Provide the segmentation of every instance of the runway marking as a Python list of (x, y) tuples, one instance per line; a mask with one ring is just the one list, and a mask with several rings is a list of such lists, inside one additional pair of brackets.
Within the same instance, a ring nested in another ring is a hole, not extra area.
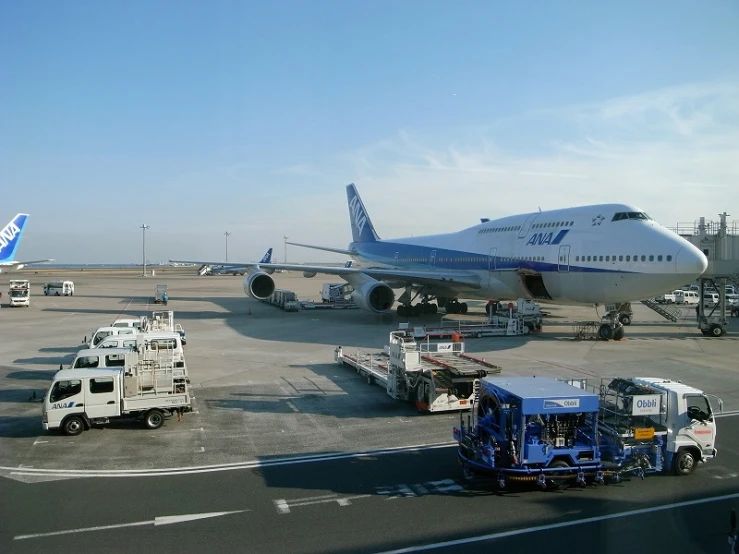
[(664, 511), (691, 506), (739, 498), (739, 493), (681, 502), (639, 509), (570, 521), (537, 526), (526, 528), (460, 539), (410, 547), (376, 553), (377, 554), (405, 554), (469, 544), (485, 541), (490, 541), (544, 531), (600, 522), (632, 516)]
[(15, 536), (13, 540), (22, 540), (47, 537), (72, 534), (121, 528), (152, 525), (154, 526), (167, 525), (217, 517), (248, 511), (249, 510), (237, 510), (233, 511), (228, 511), (192, 514), (188, 514), (156, 517), (152, 520), (108, 525), (41, 533)]
[(247, 469), (294, 465), (309, 463), (361, 458), (449, 448), (458, 446), (458, 442), (448, 442), (433, 444), (390, 448), (367, 451), (348, 453), (305, 455), (305, 456), (280, 458), (264, 461), (258, 460), (214, 465), (194, 466), (175, 468), (121, 470), (74, 470), (35, 468), (0, 466), (0, 471), (6, 471), (10, 475), (29, 475), (88, 478), (95, 477), (140, 477), (182, 475)]
[(376, 494), (386, 496), (388, 500), (400, 498), (410, 498), (432, 493), (437, 494), (442, 494), (463, 491), (464, 487), (458, 484), (455, 480), (449, 478), (441, 480), (418, 483), (409, 485), (401, 484), (376, 488)]
[(339, 506), (343, 507), (350, 506), (352, 500), (371, 497), (370, 494), (350, 496), (351, 497), (339, 497), (335, 494), (326, 495), (292, 500), (280, 499), (274, 500), (275, 507), (278, 513), (282, 515), (291, 513), (291, 508), (320, 504), (336, 502)]
[(44, 440), (42, 440), (36, 439), (33, 444), (34, 446), (40, 444), (45, 444), (49, 442), (50, 441)]

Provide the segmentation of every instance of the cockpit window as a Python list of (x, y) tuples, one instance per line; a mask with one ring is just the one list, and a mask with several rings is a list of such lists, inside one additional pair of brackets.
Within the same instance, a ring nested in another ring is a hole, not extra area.
[(618, 221), (630, 219), (631, 220), (652, 220), (646, 213), (642, 212), (618, 212), (613, 216), (612, 221)]

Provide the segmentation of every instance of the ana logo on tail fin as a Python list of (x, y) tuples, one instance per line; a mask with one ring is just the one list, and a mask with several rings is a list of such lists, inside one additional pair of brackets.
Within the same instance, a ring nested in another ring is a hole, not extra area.
[(263, 257), (260, 261), (260, 263), (271, 263), (271, 259), (273, 250), (272, 248), (269, 248), (265, 255)]
[(13, 261), (15, 253), (19, 244), (26, 221), (29, 214), (18, 213), (0, 232), (0, 261)]
[(375, 242), (379, 239), (354, 184), (347, 185), (347, 196), (352, 232), (353, 242)]

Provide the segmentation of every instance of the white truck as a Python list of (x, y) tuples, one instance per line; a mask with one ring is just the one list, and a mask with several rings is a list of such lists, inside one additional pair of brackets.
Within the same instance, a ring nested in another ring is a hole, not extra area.
[(187, 344), (186, 334), (181, 324), (174, 322), (174, 312), (170, 310), (162, 310), (158, 311), (153, 311), (151, 318), (147, 321), (147, 325), (144, 330), (147, 332), (171, 332), (179, 334), (183, 345)]
[[(663, 440), (656, 443), (662, 445), (663, 469), (681, 475), (688, 475), (696, 469), (698, 464), (708, 461), (717, 455), (716, 444), (717, 429), (713, 410), (708, 397), (713, 397), (717, 400), (719, 412), (724, 408), (720, 398), (680, 382), (656, 377), (640, 377), (622, 380), (621, 397), (632, 399), (623, 407), (631, 409), (630, 428), (633, 439), (625, 439), (625, 444), (640, 438), (637, 433), (657, 435), (659, 430), (664, 430)], [(649, 394), (660, 395), (651, 405), (648, 398)], [(646, 423), (642, 425), (638, 424), (636, 415), (640, 415)], [(617, 414), (620, 406), (617, 402), (612, 414)], [(606, 412), (610, 404), (604, 401)], [(612, 385), (609, 390), (614, 391), (617, 387)], [(601, 433), (606, 431), (601, 427)]]
[(166, 417), (175, 413), (192, 411), (192, 399), (187, 378), (175, 376), (172, 370), (138, 357), (135, 362), (126, 355), (125, 366), (105, 369), (96, 368), (64, 369), (57, 372), (44, 399), (42, 415), (43, 430), (58, 430), (67, 435), (74, 436), (95, 425), (103, 425), (115, 420), (134, 419), (141, 421), (147, 429), (156, 429), (162, 426)]
[(43, 287), (44, 295), (59, 296), (74, 296), (74, 283), (71, 281), (52, 281), (44, 284)]
[(30, 281), (26, 280), (9, 280), (9, 305), (12, 307), (19, 306), (30, 307)]

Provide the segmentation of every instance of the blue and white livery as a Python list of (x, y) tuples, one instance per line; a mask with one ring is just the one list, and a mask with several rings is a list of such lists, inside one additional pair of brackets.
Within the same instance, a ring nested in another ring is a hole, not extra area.
[(46, 262), (52, 260), (15, 261), (15, 254), (18, 247), (28, 218), (28, 214), (18, 213), (0, 232), (0, 272), (22, 269), (25, 265)]
[(247, 266), (244, 288), (247, 295), (259, 299), (269, 297), (275, 286), (269, 273), (277, 269), (302, 271), (307, 278), (320, 273), (340, 276), (354, 287), (353, 299), (361, 308), (374, 313), (385, 313), (392, 310), (396, 300), (394, 289), (405, 289), (399, 298), (398, 314), (404, 316), (433, 313), (441, 306), (451, 313), (466, 312), (468, 306), (457, 299), (496, 299), (529, 298), (551, 303), (585, 305), (616, 304), (649, 297), (679, 287), (701, 275), (707, 268), (707, 257), (689, 242), (657, 223), (638, 207), (624, 204), (603, 204), (521, 214), (493, 220), (483, 218), (480, 224), (452, 233), (384, 240), (380, 239), (355, 186), (351, 184), (346, 187), (353, 240), (346, 249), (289, 243), (351, 256), (361, 267), (339, 267), (260, 263)]

